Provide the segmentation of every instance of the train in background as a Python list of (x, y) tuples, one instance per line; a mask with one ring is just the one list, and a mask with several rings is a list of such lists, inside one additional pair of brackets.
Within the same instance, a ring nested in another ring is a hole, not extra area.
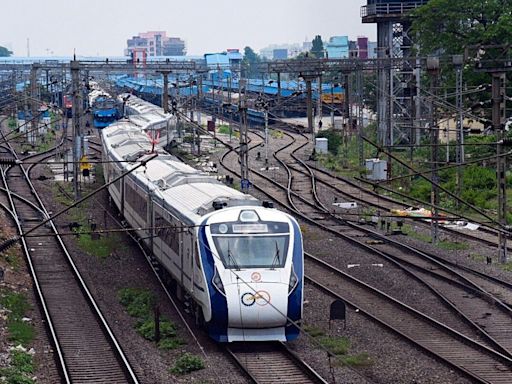
[[(203, 324), (211, 337), (220, 342), (281, 340), (286, 342), (299, 336), (303, 307), (304, 257), (301, 230), (293, 217), (272, 207), (272, 203), (264, 202), (227, 186), (214, 177), (190, 167), (163, 150), (170, 115), (164, 115), (163, 110), (132, 95), (128, 98), (121, 95), (125, 103), (128, 117), (112, 124), (101, 131), (104, 157), (104, 171), (111, 198), (126, 220), (136, 231), (141, 240), (167, 272), (179, 298), (186, 302), (193, 311), (197, 324)], [(157, 157), (142, 167), (130, 172), (134, 165), (148, 157), (152, 153), (158, 153)], [(126, 173), (125, 177), (115, 180)]]
[(113, 123), (122, 117), (120, 103), (109, 94), (99, 89), (94, 89), (89, 95), (89, 103), (92, 111), (94, 128), (102, 129)]

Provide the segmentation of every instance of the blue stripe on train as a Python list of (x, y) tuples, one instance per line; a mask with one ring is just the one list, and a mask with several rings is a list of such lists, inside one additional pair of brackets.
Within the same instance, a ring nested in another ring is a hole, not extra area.
[(211, 321), (207, 323), (208, 333), (215, 340), (221, 342), (227, 342), (228, 311), (226, 298), (213, 286), (212, 282), (215, 271), (214, 257), (211, 251), (205, 244), (208, 244), (205, 229), (206, 219), (202, 224), (199, 230), (199, 249), (202, 261), (204, 274), (209, 289), (212, 312), (212, 317)]
[[(293, 321), (298, 322), (301, 320), (302, 312), (303, 288), (303, 255), (302, 242), (300, 233), (300, 229), (296, 222), (292, 220), (294, 233), (293, 256), (292, 254), (293, 267), (298, 279), (298, 285), (293, 292), (288, 298), (288, 317)], [(301, 331), (297, 326), (291, 324), (286, 327), (286, 339), (289, 341), (296, 339)]]

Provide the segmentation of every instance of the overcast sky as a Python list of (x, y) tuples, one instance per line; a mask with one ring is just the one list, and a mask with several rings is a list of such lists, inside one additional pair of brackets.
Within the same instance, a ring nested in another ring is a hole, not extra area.
[(30, 56), (56, 55), (61, 56), (71, 56), (74, 48), (79, 56), (121, 56), (126, 45), (126, 40), (137, 33), (152, 30), (164, 30), (171, 36), (180, 37), (186, 41), (188, 54), (193, 55), (222, 51), (228, 48), (243, 48), (248, 45), (257, 51), (271, 43), (302, 43), (306, 38), (310, 41), (319, 33), (325, 42), (332, 35), (348, 35), (352, 40), (361, 35), (368, 36), (372, 40), (376, 40), (376, 24), (361, 24), (360, 7), (366, 3), (362, 0), (163, 0), (4, 0), (1, 7), (0, 44), (14, 51), (15, 56), (27, 56), (27, 37), (30, 42)]

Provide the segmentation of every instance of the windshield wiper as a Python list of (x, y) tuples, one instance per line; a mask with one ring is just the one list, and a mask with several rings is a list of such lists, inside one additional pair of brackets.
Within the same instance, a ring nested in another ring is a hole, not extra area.
[(281, 262), (280, 261), (280, 252), (277, 241), (275, 241), (276, 248), (276, 252), (272, 262), (271, 269), (275, 269), (276, 266), (280, 266)]
[(234, 266), (237, 271), (240, 271), (240, 267), (237, 262), (235, 257), (233, 255), (230, 249), (230, 244), (228, 240), (228, 265), (231, 260), (231, 266)]

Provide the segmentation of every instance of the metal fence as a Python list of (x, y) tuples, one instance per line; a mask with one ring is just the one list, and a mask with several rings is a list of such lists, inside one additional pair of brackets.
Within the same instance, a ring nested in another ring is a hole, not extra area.
[(428, 2), (428, 0), (419, 0), (419, 1), (403, 3), (396, 3), (374, 4), (367, 5), (361, 7), (361, 17), (365, 18), (363, 17), (378, 15), (404, 14), (413, 10), (420, 7)]

